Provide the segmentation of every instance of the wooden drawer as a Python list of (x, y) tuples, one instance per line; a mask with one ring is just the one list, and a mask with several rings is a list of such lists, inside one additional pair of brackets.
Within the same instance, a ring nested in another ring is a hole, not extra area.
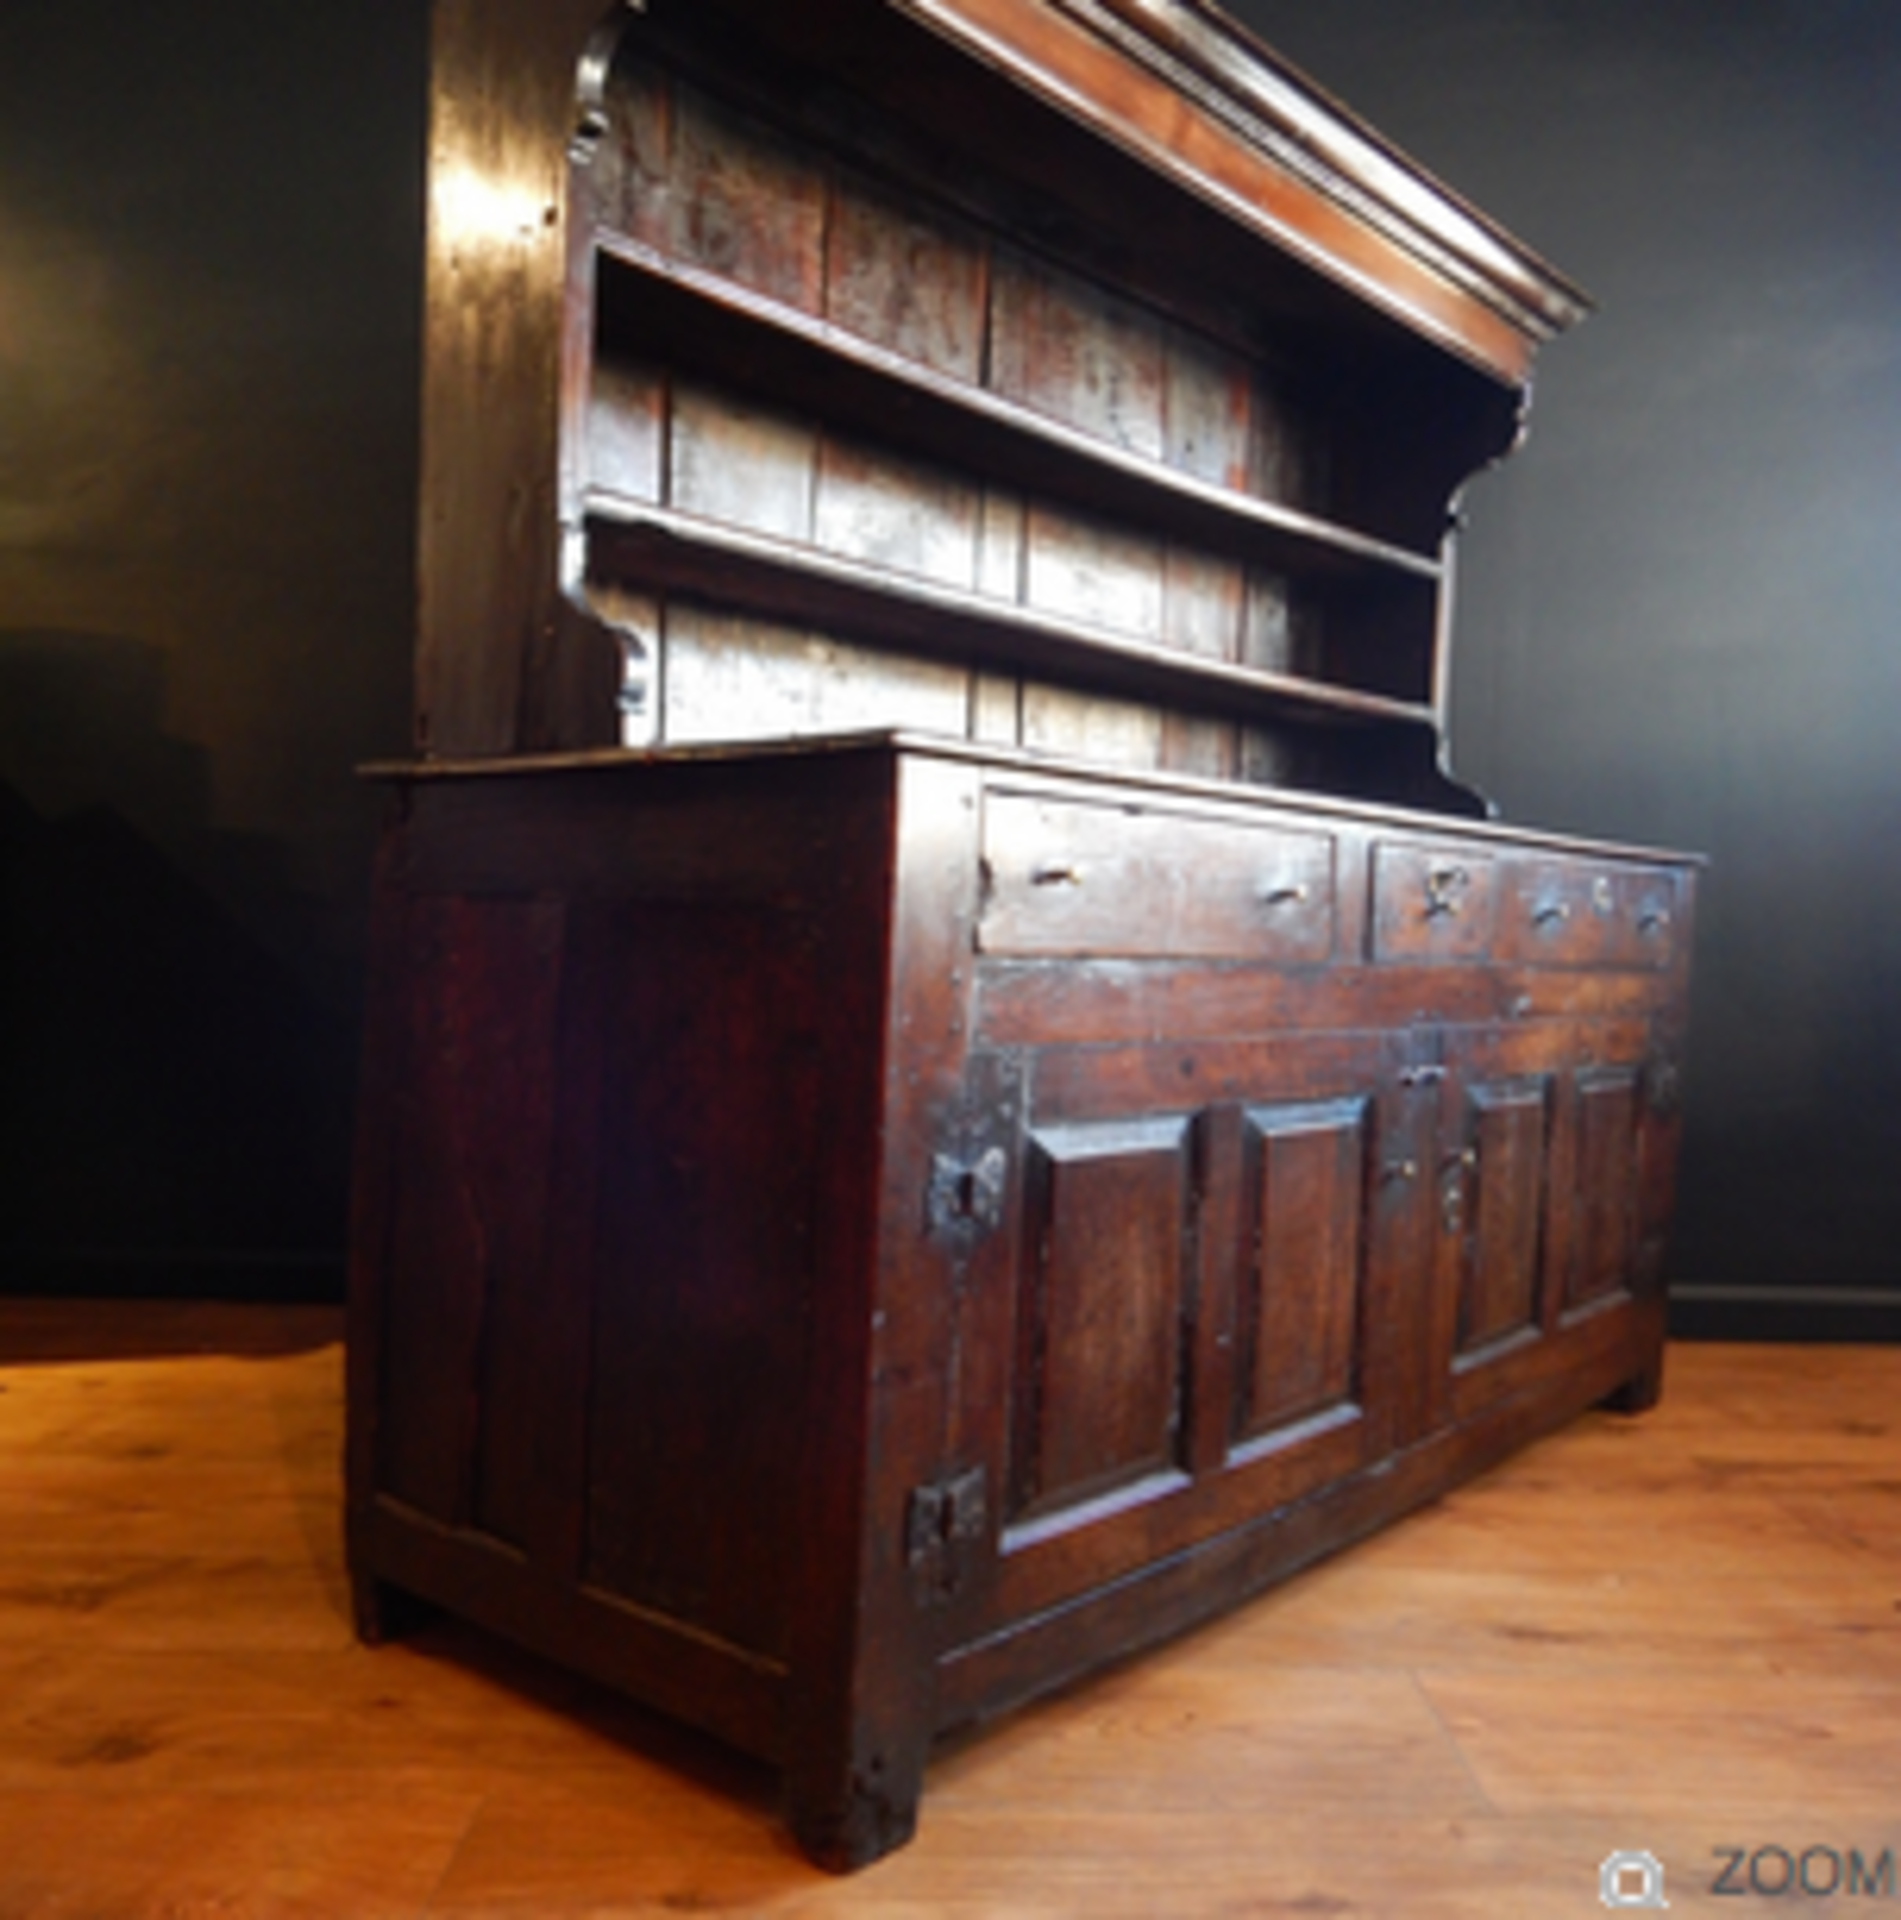
[(1455, 844), (1379, 842), (1373, 850), (1370, 937), (1374, 959), (1408, 961), (1461, 960), (1481, 957), (1490, 952), (1496, 918), (1498, 887), (1497, 861), (1491, 854)]
[(1501, 905), (1498, 944), (1501, 957), (1512, 961), (1581, 966), (1661, 967), (1669, 963), (1676, 944), (1677, 906), (1675, 877), (1661, 868), (1607, 865), (1574, 858), (1517, 858), (1508, 863)]
[(984, 900), (978, 935), (980, 949), (993, 954), (1151, 958), (1251, 958), (1320, 963), (1332, 957), (1335, 913), (1335, 843), (1331, 833), (1274, 823), (1204, 817), (994, 791), (987, 797), (983, 832)]

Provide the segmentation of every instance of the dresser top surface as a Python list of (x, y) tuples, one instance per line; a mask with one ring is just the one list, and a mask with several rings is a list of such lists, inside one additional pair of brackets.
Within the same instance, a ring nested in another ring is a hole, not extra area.
[(805, 761), (861, 757), (953, 761), (979, 766), (1013, 789), (1122, 801), (1126, 804), (1185, 805), (1249, 818), (1268, 814), (1324, 820), (1423, 840), (1476, 840), (1525, 851), (1668, 863), (1691, 869), (1707, 865), (1703, 855), (1645, 844), (1553, 832), (1293, 789), (1096, 763), (1047, 753), (916, 731), (877, 729), (749, 742), (376, 762), (359, 769), (364, 778), (405, 788), (570, 777), (637, 780), (653, 774), (694, 769), (765, 767)]

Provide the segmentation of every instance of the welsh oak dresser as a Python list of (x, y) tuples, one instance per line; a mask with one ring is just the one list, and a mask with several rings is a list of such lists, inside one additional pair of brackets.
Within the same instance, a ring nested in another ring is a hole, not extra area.
[(1582, 313), (1582, 296), (1201, 0), (658, 0), (439, 0), (431, 140), (417, 761), (397, 770), (378, 872), (349, 1340), (348, 1540), (361, 1630), (375, 1640), (436, 1605), (605, 1679), (781, 1764), (796, 1838), (828, 1867), (863, 1865), (909, 1836), (932, 1739), (1193, 1622), (1412, 1507), (1595, 1402), (1642, 1408), (1657, 1392), (1695, 869), (1686, 858), (1506, 830), (1442, 769), (1451, 527), (1460, 485), (1515, 442), (1534, 349)]

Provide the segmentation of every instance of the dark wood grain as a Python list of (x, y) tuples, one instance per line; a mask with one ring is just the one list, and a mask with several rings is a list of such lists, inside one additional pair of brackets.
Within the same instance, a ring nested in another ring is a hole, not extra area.
[(1574, 1308), (1629, 1286), (1637, 1240), (1638, 1175), (1641, 1165), (1641, 1081), (1635, 1068), (1599, 1067), (1579, 1075), (1576, 1094), (1578, 1135), (1575, 1207), (1576, 1235), (1566, 1285), (1566, 1304)]
[(1073, 1503), (1131, 1478), (1175, 1465), (1181, 1441), (1183, 1326), (1190, 1303), (1184, 1270), (1194, 1211), (1188, 1128), (1179, 1116), (1032, 1130), (1025, 1165), (1027, 1254), (1020, 1287), (1015, 1403), (1016, 1455), (1012, 1477), (1012, 1517)]
[[(577, 64), (604, 11), (599, 0), (574, 0), (527, 9), (499, 0), (446, 0), (433, 11), (428, 251), (422, 410), (422, 509), (418, 524), (417, 743), (440, 753), (511, 751), (537, 743), (524, 732), (555, 637), (559, 599), (559, 479), (568, 307), (569, 226), (579, 215), (567, 192), (567, 145), (576, 123)], [(592, 744), (588, 715), (549, 716), (561, 744)]]
[[(683, 1633), (701, 1645), (707, 1721), (784, 1755), (793, 1826), (816, 1859), (860, 1865), (911, 1830), (929, 1737), (949, 1709), (1020, 1688), (1052, 1608), (1084, 1622), (1128, 1618), (1106, 1594), (1170, 1564), (1280, 1566), (1268, 1522), (1305, 1541), (1315, 1499), (1374, 1514), (1342, 1491), (1423, 1449), (1451, 1465), (1547, 1418), (1550, 1403), (1652, 1380), (1661, 1323), (1648, 1275), (1667, 1197), (1681, 973), (1639, 960), (1507, 965), (1463, 932), (1440, 953), (1418, 929), (1440, 867), (1490, 874), (1524, 855), (1509, 835), (1358, 818), (1279, 796), (1217, 802), (1195, 788), (1043, 774), (976, 752), (872, 739), (786, 752), (477, 766), (410, 780), (381, 870), (403, 963), (381, 973), (370, 1103), (353, 1421), (354, 1553), (370, 1620), (399, 1592), (461, 1607), (686, 1712), (675, 1675), (644, 1677)], [(1581, 871), (1641, 898), (1666, 874), (1687, 914), (1690, 870), (1543, 844), (1536, 857), (1569, 886)], [(1071, 902), (1108, 879), (1107, 911)]]
[[(978, 592), (1089, 631), (1427, 708), (1436, 698), (1436, 581), (1447, 499), (1461, 472), (1441, 459), (1454, 436), (1405, 427), (1406, 454), (1393, 457), (1385, 418), (1407, 404), (1391, 370), (1269, 372), (1235, 349), (1214, 309), (1185, 324), (1176, 283), (1167, 299), (1133, 297), (1113, 283), (1132, 265), (1126, 240), (1073, 229), (1027, 248), (1008, 232), (1015, 189), (970, 185), (967, 163), (949, 178), (913, 128), (860, 98), (851, 113), (790, 101), (752, 47), (709, 47), (671, 17), (629, 34), (601, 97), (602, 136), (576, 183), (597, 227), (598, 253), (581, 275), (597, 299), (595, 332), (569, 355), (588, 446), (568, 463), (584, 492), (651, 500), (651, 367), (672, 370), (691, 399), (662, 430), (676, 456), (663, 497), (690, 515), (960, 587), (970, 584), (967, 516), (928, 506), (932, 492), (1008, 475), (1035, 494), (1018, 565), (1008, 576), (980, 567)], [(1239, 756), (1190, 687), (1170, 701), (1167, 743), (1129, 753), (1101, 725), (1043, 721), (1035, 738), (1134, 764), (1182, 764), (1258, 778), (1285, 777), (1291, 753), (1272, 727)], [(814, 517), (813, 464), (911, 474), (908, 515), (843, 490)], [(627, 589), (680, 580), (678, 558), (604, 534), (589, 562)], [(1224, 573), (1252, 578), (1238, 626), (1224, 586), (1199, 604), (1181, 597), (1197, 566), (1211, 584)], [(1335, 474), (1376, 476), (1338, 490), (1371, 518), (1335, 518)], [(853, 616), (837, 599), (805, 609), (822, 631)], [(921, 644), (899, 614), (875, 638)], [(1315, 765), (1308, 776), (1345, 791), (1354, 776)], [(968, 653), (979, 634), (921, 643)], [(1314, 357), (1291, 335), (1276, 361)], [(1166, 553), (1157, 531), (1182, 536), (1183, 561)], [(719, 562), (690, 584), (718, 594)], [(766, 396), (792, 401), (792, 414), (760, 413)], [(1337, 377), (1352, 401), (1317, 397)], [(723, 571), (736, 585), (744, 570), (728, 551)]]
[[(810, 932), (775, 911), (647, 908), (618, 915), (602, 929), (609, 989), (593, 1038), (606, 1066), (598, 1126), (604, 1163), (595, 1215), (592, 1354), (588, 1396), (586, 1583), (657, 1613), (694, 1622), (726, 1642), (783, 1660), (787, 1651), (797, 1467), (783, 1440), (797, 1420), (797, 1384), (806, 1369), (813, 1300), (815, 1150), (825, 1088)], [(710, 1502), (725, 1518), (718, 1528), (701, 1524)]]
[(438, 1605), (604, 1679), (776, 1762), (795, 1841), (827, 1868), (862, 1867), (912, 1833), (933, 1736), (1184, 1626), (1422, 1502), (1592, 1402), (1657, 1392), (1695, 874), (1680, 857), (1511, 832), (1443, 770), (1452, 502), (1515, 440), (1535, 348), (1582, 313), (1581, 295), (1205, 5), (1109, 0), (654, 0), (635, 8), (438, 0), (426, 331), (416, 766), (399, 769), (378, 871), (352, 1275), (347, 1534), (359, 1627), (374, 1640)]
[[(507, 1429), (523, 1390), (505, 1343), (540, 1261), (539, 1235), (545, 1222), (552, 1108), (551, 1043), (557, 983), (559, 912), (527, 901), (510, 907), (452, 899), (413, 901), (406, 926), (410, 1035), (397, 1148), (406, 1172), (391, 1228), (392, 1261), (414, 1278), (391, 1298), (386, 1327), (388, 1365), (405, 1389), (390, 1405), (383, 1430), (382, 1482), (407, 1503), (449, 1525), (467, 1524), (477, 1508), (478, 1467), (487, 1453), (479, 1423), (483, 1409), (494, 1406)], [(503, 1471), (483, 1478), (482, 1500), (509, 1538), (521, 1520), (522, 1502)], [(506, 1431), (500, 1457), (513, 1461), (517, 1434)]]
[(1293, 963), (1325, 961), (1334, 952), (1334, 844), (1330, 835), (1254, 825), (1188, 821), (1164, 815), (998, 794), (986, 808), (983, 855), (989, 887), (978, 935), (983, 952), (1001, 955), (1118, 955), (1131, 958), (1273, 957)]
[(1244, 1298), (1240, 1376), (1245, 1389), (1236, 1410), (1236, 1438), (1243, 1441), (1269, 1433), (1293, 1420), (1351, 1400), (1360, 1388), (1367, 1182), (1377, 1174), (1369, 1100), (1360, 1098), (1245, 1109), (1245, 1140), (1256, 1253)]
[(1466, 1120), (1440, 1165), (1441, 1209), (1448, 1231), (1463, 1240), (1465, 1269), (1460, 1291), (1457, 1344), (1461, 1353), (1477, 1349), (1534, 1325), (1538, 1316), (1550, 1086), (1543, 1078), (1499, 1084), (1473, 1083), (1466, 1089)]

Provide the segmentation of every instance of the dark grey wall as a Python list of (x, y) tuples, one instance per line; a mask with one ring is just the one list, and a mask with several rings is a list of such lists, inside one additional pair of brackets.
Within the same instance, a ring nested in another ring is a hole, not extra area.
[(1456, 762), (1513, 820), (1682, 845), (1711, 855), (1699, 949), (1682, 1206), (1672, 1271), (1682, 1287), (1771, 1289), (1794, 1306), (1751, 1318), (1793, 1332), (1901, 1324), (1901, 725), (1901, 7), (1855, 0), (1235, 0), (1238, 15), (1435, 172), (1588, 287), (1601, 310), (1542, 356), (1530, 442), (1471, 490), (1461, 586), (1454, 720)]
[(0, 1253), (9, 1287), (303, 1291), (336, 1286), (372, 804), (350, 777), (360, 758), (400, 750), (407, 738), (425, 34), (420, 0), (325, 0), (321, 6), (8, 0), (0, 10), (0, 842), (6, 850)]
[[(13, 0), (0, 10), (0, 809), (9, 855), (7, 1142), (0, 1233), (12, 1282), (104, 1273), (111, 1284), (265, 1285), (274, 1259), (294, 1284), (336, 1250), (371, 813), (348, 769), (404, 743), (407, 710), (423, 48), (422, 0), (327, 0), (323, 7)], [(1901, 755), (1892, 747), (1901, 661), (1885, 612), (1901, 600), (1901, 8), (1869, 0), (1236, 0), (1236, 11), (1329, 88), (1594, 291), (1603, 311), (1545, 354), (1531, 444), (1471, 494), (1454, 721), (1458, 764), (1516, 820), (1708, 850), (1678, 1279), (1796, 1293), (1795, 1330), (1883, 1324), (1835, 1294), (1881, 1295), (1901, 1318), (1901, 995)]]

